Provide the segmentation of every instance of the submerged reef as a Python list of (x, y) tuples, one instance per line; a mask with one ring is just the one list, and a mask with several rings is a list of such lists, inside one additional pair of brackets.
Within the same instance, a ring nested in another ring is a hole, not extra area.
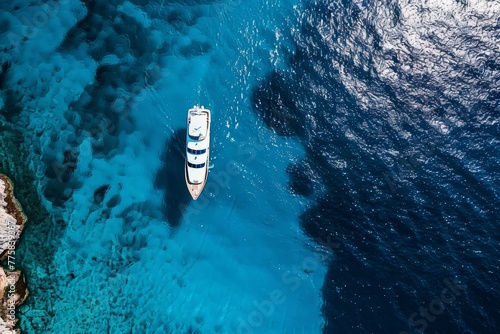
[(13, 186), (11, 180), (6, 176), (0, 173), (0, 245), (1, 259), (7, 268), (0, 267), (0, 291), (4, 291), (0, 296), (0, 333), (20, 333), (20, 329), (14, 329), (18, 321), (16, 317), (16, 308), (24, 302), (29, 294), (22, 272), (19, 270), (15, 270), (16, 258), (15, 247), (27, 220), (21, 206), (14, 195)]

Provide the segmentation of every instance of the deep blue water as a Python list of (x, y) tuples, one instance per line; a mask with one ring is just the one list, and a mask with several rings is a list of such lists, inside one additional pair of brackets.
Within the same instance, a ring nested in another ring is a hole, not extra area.
[[(32, 294), (19, 312), (24, 333), (495, 333), (499, 329), (500, 167), (500, 1), (277, 1), (76, 1), (6, 2), (0, 4), (0, 139), (1, 171), (12, 176), (30, 219), (18, 251)], [(185, 110), (198, 102), (213, 111), (211, 169), (208, 186), (198, 201), (191, 202), (183, 181)]]

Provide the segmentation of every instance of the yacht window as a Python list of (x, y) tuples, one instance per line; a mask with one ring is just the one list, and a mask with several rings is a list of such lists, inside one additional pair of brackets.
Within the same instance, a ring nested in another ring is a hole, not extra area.
[(202, 154), (206, 152), (206, 149), (198, 150), (193, 149), (189, 148), (187, 148), (188, 153), (194, 154), (197, 155)]
[(205, 163), (198, 164), (194, 164), (189, 162), (187, 162), (188, 166), (192, 168), (201, 168), (205, 167)]

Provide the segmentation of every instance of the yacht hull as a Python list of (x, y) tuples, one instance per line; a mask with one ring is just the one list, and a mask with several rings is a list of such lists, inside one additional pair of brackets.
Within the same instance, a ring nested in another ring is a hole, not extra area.
[(187, 121), (186, 147), (185, 176), (186, 185), (191, 197), (195, 200), (200, 196), (206, 184), (209, 170), (210, 142), (210, 133), (211, 111), (201, 106), (195, 106), (188, 110)]

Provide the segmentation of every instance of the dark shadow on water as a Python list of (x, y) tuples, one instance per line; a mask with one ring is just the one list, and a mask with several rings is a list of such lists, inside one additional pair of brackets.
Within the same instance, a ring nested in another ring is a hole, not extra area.
[(252, 105), (254, 111), (268, 127), (274, 130), (278, 135), (285, 136), (294, 136), (303, 137), (305, 133), (304, 125), (306, 121), (296, 105), (295, 96), (290, 92), (295, 91), (289, 86), (293, 80), (288, 78), (281, 72), (274, 70), (257, 86), (253, 89), (251, 97)]
[(161, 157), (162, 167), (159, 169), (155, 179), (155, 188), (160, 189), (164, 192), (163, 203), (163, 214), (171, 228), (179, 227), (185, 208), (191, 200), (185, 184), (184, 173), (184, 166), (185, 160), (184, 156), (186, 131), (185, 129), (179, 129), (168, 139)]

